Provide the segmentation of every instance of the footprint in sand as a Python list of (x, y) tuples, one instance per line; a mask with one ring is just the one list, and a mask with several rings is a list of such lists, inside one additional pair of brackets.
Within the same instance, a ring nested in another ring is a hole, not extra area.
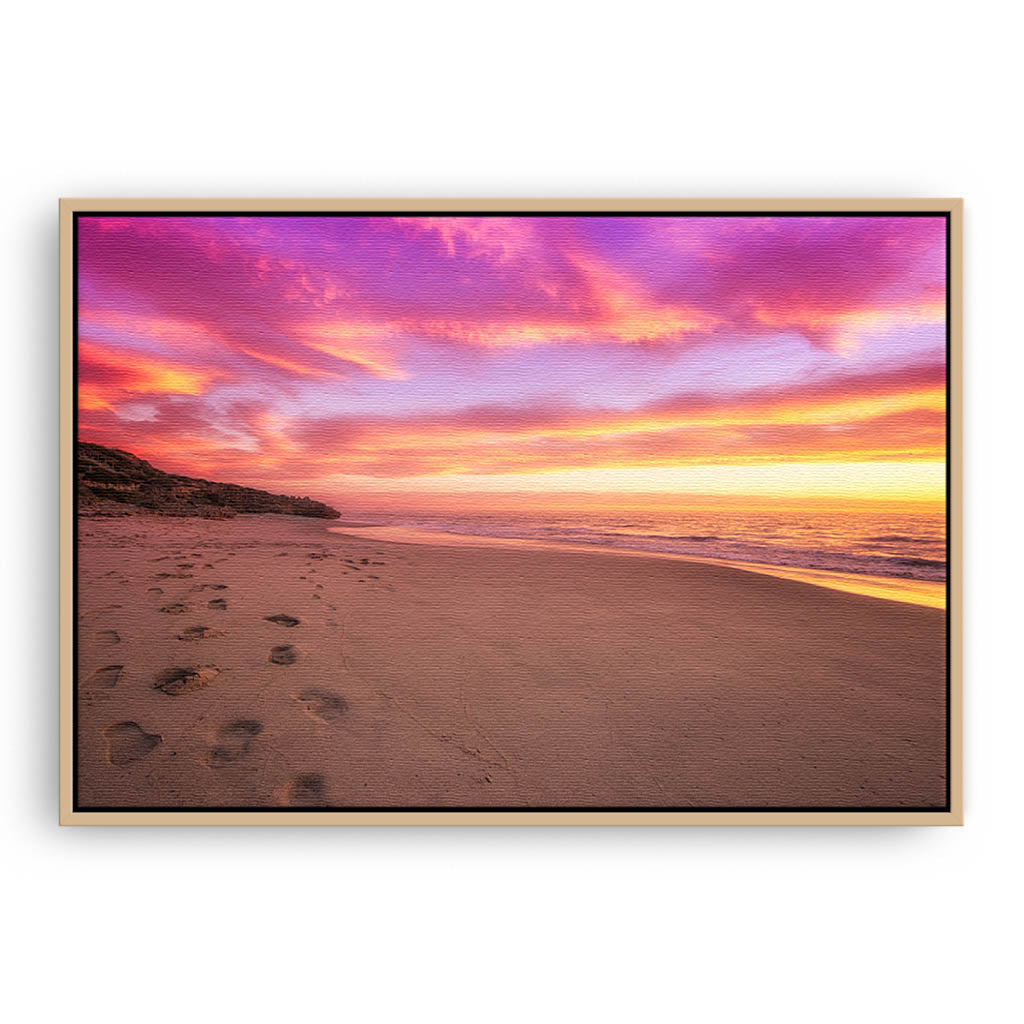
[(175, 573), (165, 572), (157, 573), (155, 578), (160, 579), (188, 579), (193, 578), (193, 574), (184, 572)]
[(123, 671), (123, 665), (108, 665), (93, 672), (86, 681), (87, 685), (96, 687), (109, 688), (115, 687), (120, 678)]
[(239, 760), (249, 753), (254, 740), (264, 729), (261, 721), (249, 719), (239, 719), (226, 724), (216, 731), (216, 744), (210, 751), (210, 766), (222, 766)]
[(163, 589), (159, 587), (152, 587), (147, 589), (147, 593), (156, 595), (160, 595), (164, 593)]
[(79, 617), (83, 619), (87, 617), (102, 614), (109, 611), (118, 610), (124, 607), (120, 604), (111, 604), (109, 605), (86, 612), (83, 612)]
[(168, 695), (174, 696), (197, 691), (206, 687), (219, 675), (221, 670), (215, 665), (196, 667), (177, 667), (165, 670), (157, 675), (154, 688), (159, 690)]
[(221, 584), (204, 583), (191, 587), (192, 592), (201, 592), (207, 590), (221, 591), (227, 589), (227, 585)]
[(266, 621), (272, 622), (289, 628), (294, 627), (300, 624), (300, 620), (287, 614), (277, 614), (264, 617)]
[(283, 801), (287, 806), (300, 807), (323, 807), (328, 806), (326, 791), (326, 783), (323, 775), (316, 773), (303, 773), (290, 780), (284, 788), (282, 795)]
[(188, 610), (188, 606), (183, 603), (174, 603), (163, 606), (159, 610), (160, 612), (168, 614), (182, 614)]
[(293, 699), (299, 702), (310, 714), (324, 722), (332, 724), (340, 721), (349, 708), (347, 701), (341, 695), (325, 690), (310, 688), (293, 695)]
[(227, 603), (225, 599), (221, 598), (217, 598), (209, 601), (208, 604), (208, 608), (218, 610), (225, 610), (227, 607)]
[(132, 721), (125, 721), (108, 726), (103, 731), (107, 747), (107, 757), (110, 764), (117, 766), (126, 765), (145, 757), (153, 751), (162, 741), (162, 736), (145, 732), (138, 724)]
[(198, 625), (187, 627), (182, 633), (178, 635), (178, 639), (188, 641), (223, 637), (226, 634), (207, 626)]
[(270, 663), (282, 665), (292, 665), (297, 661), (298, 655), (296, 648), (291, 645), (280, 645), (272, 648), (269, 655), (268, 659)]
[(121, 638), (115, 630), (104, 630), (93, 634), (93, 641), (98, 644), (103, 645), (114, 645), (120, 643)]

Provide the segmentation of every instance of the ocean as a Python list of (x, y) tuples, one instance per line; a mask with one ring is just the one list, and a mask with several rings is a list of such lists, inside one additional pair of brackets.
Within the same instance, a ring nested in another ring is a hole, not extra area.
[(468, 536), (532, 540), (694, 556), (718, 560), (941, 583), (946, 579), (946, 526), (944, 510), (935, 506), (907, 507), (894, 504), (890, 507), (882, 504), (792, 509), (706, 505), (702, 506), (615, 511), (604, 508), (561, 510), (374, 510), (364, 518), (378, 525)]

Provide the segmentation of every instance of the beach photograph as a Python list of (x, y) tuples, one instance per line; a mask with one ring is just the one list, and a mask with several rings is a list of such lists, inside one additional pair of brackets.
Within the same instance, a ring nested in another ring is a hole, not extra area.
[(74, 222), (74, 809), (84, 811), (942, 811), (950, 808), (949, 521), (949, 216), (940, 212), (260, 212), (76, 212)]

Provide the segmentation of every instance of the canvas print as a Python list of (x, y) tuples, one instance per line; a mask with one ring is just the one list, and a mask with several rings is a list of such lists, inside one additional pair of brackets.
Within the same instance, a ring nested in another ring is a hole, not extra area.
[(308, 810), (925, 811), (949, 808), (949, 216), (946, 212), (568, 213), (210, 212), (78, 212), (74, 219), (74, 807), (78, 810)]

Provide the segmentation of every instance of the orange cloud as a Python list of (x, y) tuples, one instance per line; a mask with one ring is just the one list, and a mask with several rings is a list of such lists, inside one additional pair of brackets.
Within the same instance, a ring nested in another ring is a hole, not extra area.
[(608, 263), (580, 250), (566, 255), (576, 273), (582, 294), (575, 301), (581, 307), (571, 316), (563, 314), (543, 319), (535, 317), (456, 319), (429, 318), (406, 321), (405, 328), (435, 337), (488, 347), (519, 347), (560, 342), (617, 342), (627, 344), (685, 340), (688, 336), (707, 333), (721, 322), (715, 314), (685, 304), (658, 302), (631, 276), (614, 270)]
[(445, 415), (307, 421), (290, 427), (301, 452), (329, 450), (347, 473), (398, 477), (569, 471), (581, 469), (710, 464), (751, 464), (784, 458), (800, 462), (857, 462), (865, 460), (942, 460), (945, 448), (945, 392), (941, 382), (941, 367), (917, 367), (837, 381), (800, 385), (783, 392), (765, 390), (723, 398), (683, 394), (634, 411), (589, 410), (576, 407), (479, 407)]
[(410, 375), (396, 364), (394, 352), (389, 350), (381, 339), (401, 329), (399, 324), (387, 323), (371, 326), (361, 323), (342, 322), (294, 326), (301, 343), (311, 349), (360, 368), (375, 377), (390, 380), (405, 380)]
[(758, 308), (753, 317), (761, 325), (782, 330), (798, 330), (810, 337), (824, 339), (832, 349), (840, 353), (856, 351), (865, 337), (873, 333), (885, 332), (905, 326), (941, 325), (945, 323), (945, 300), (870, 308), (834, 311), (805, 307), (777, 308)]
[(283, 356), (237, 344), (236, 349), (243, 354), (268, 365), (302, 376), (344, 378), (343, 373), (295, 361)]
[(79, 363), (84, 385), (94, 404), (99, 400), (100, 388), (108, 395), (110, 390), (144, 394), (167, 394), (200, 395), (206, 390), (216, 375), (211, 371), (142, 354), (136, 351), (128, 352), (110, 349), (92, 341), (79, 339)]

